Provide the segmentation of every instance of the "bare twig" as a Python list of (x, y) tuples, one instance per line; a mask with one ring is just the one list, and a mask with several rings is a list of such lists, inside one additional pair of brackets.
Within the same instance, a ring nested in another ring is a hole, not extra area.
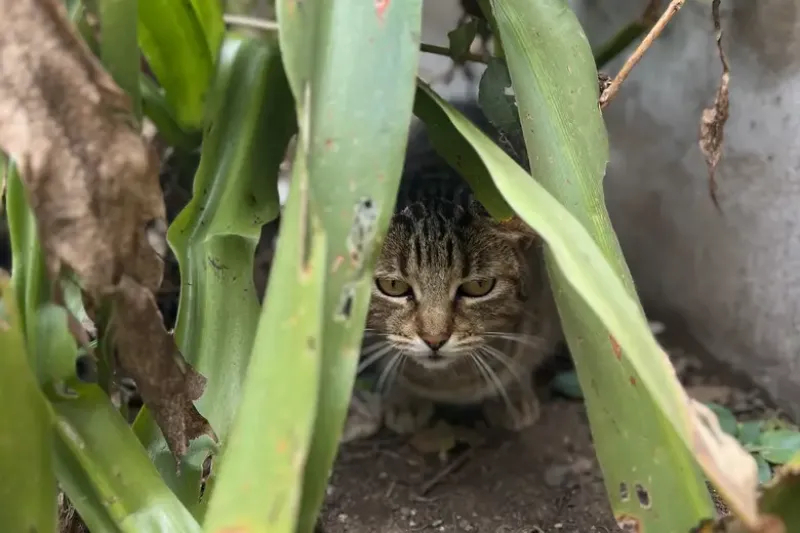
[(607, 89), (600, 97), (599, 102), (601, 108), (605, 108), (608, 104), (615, 96), (619, 89), (634, 67), (641, 59), (644, 54), (658, 37), (671, 19), (684, 4), (686, 0), (672, 0), (665, 11), (646, 36), (634, 52), (628, 59)]
[(261, 30), (271, 32), (278, 31), (279, 27), (276, 21), (269, 20), (253, 17), (229, 14), (224, 14), (223, 19), (226, 24), (236, 26), (241, 26), (247, 28)]
[(474, 456), (475, 448), (471, 447), (459, 455), (454, 459), (448, 463), (429, 480), (423, 484), (420, 490), (420, 495), (425, 496), (445, 478), (463, 466)]

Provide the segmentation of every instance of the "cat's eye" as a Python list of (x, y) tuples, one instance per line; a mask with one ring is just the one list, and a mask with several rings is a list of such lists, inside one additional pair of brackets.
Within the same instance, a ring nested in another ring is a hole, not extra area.
[(410, 285), (402, 280), (394, 279), (380, 279), (380, 278), (375, 281), (377, 286), (380, 291), (388, 296), (397, 297), (407, 296), (412, 293)]
[(458, 289), (460, 294), (469, 297), (481, 297), (486, 295), (494, 288), (496, 280), (494, 279), (473, 279), (475, 280), (468, 281), (462, 284)]

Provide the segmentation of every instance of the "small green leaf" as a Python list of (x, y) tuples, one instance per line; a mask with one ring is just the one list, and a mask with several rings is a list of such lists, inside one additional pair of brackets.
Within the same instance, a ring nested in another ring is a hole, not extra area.
[(772, 472), (771, 468), (769, 464), (761, 454), (755, 454), (754, 458), (756, 462), (758, 473), (758, 479), (760, 484), (766, 483), (770, 480), (772, 476)]
[(492, 58), (482, 76), (479, 85), (478, 103), (485, 116), (495, 128), (504, 134), (505, 148), (510, 149), (515, 160), (527, 168), (527, 157), (523, 134), (518, 116), (517, 103), (509, 72), (504, 60), (499, 58)]
[(551, 383), (552, 390), (569, 398), (574, 399), (583, 399), (583, 393), (580, 386), (576, 372), (574, 370), (558, 373), (553, 379)]
[(783, 429), (778, 430), (762, 432), (760, 442), (760, 452), (764, 459), (770, 463), (775, 464), (783, 464), (789, 461), (792, 457), (800, 448), (800, 432)]
[(730, 435), (736, 437), (738, 427), (736, 419), (732, 412), (724, 406), (711, 402), (710, 402), (705, 405), (715, 413), (719, 421), (721, 429)]
[(744, 446), (755, 445), (758, 443), (761, 434), (763, 422), (757, 420), (755, 421), (749, 421), (738, 424), (737, 440)]
[(456, 28), (448, 33), (449, 46), (451, 58), (457, 62), (462, 62), (469, 53), (472, 44), (476, 36), (478, 29), (478, 20), (470, 17), (468, 21), (462, 23)]

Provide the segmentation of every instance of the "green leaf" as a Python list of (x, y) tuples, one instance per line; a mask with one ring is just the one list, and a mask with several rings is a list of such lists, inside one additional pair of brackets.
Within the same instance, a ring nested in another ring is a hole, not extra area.
[[(190, 0), (196, 18), (203, 32), (211, 59), (216, 58), (224, 38), (225, 30), (225, 24), (223, 18), (223, 0)], [(145, 0), (137, 0), (141, 2)]]
[[(178, 260), (182, 284), (175, 335), (179, 348), (190, 363), (208, 379), (204, 394), (196, 403), (199, 412), (208, 419), (221, 442), (225, 442), (238, 404), (251, 353), (260, 307), (253, 283), (254, 253), (264, 224), (274, 219), (280, 211), (276, 178), (289, 140), (295, 129), (293, 104), (276, 40), (230, 36), (224, 41), (209, 99), (206, 133), (203, 142), (200, 164), (194, 181), (192, 199), (174, 220), (168, 231), (168, 240)], [(176, 466), (149, 411), (143, 409), (133, 427), (149, 451), (166, 481), (199, 520), (204, 514), (211, 488), (200, 498), (203, 460), (215, 451), (206, 439), (194, 440), (177, 476)]]
[(131, 100), (132, 110), (137, 121), (141, 121), (142, 113), (141, 97), (139, 90), (140, 62), (140, 55), (137, 37), (137, 25), (133, 23), (137, 16), (137, 8), (139, 0), (102, 0), (98, 2), (101, 32), (100, 57), (103, 65), (117, 84), (127, 93)]
[(762, 492), (759, 502), (759, 510), (762, 515), (771, 514), (781, 519), (786, 526), (785, 531), (790, 532), (797, 531), (800, 527), (800, 506), (796, 505), (800, 498), (800, 452), (796, 452), (786, 464), (776, 469), (773, 479), (762, 488)]
[[(418, 66), (421, 19), (421, 0), (398, 2), (364, 2), (357, 0), (297, 3), (293, 0), (279, 0), (276, 5), (282, 56), (296, 104), (299, 123), (298, 152), (306, 154), (312, 212), (319, 217), (328, 244), (325, 306), (323, 312), (323, 355), (317, 417), (305, 478), (298, 533), (312, 532), (341, 436), (354, 381), (370, 293), (372, 271), (395, 204), (411, 118), (415, 74)], [(369, 80), (362, 84), (353, 80)]]
[(85, 385), (72, 380), (60, 395), (55, 389), (50, 396), (57, 418), (56, 471), (60, 484), (91, 531), (107, 531), (108, 524), (114, 524), (112, 531), (135, 533), (160, 533), (164, 531), (199, 532), (200, 527), (162, 480), (127, 424), (102, 390), (97, 385)]
[(584, 395), (581, 389), (577, 374), (575, 371), (566, 371), (558, 374), (554, 377), (551, 383), (551, 388), (556, 392), (568, 398), (575, 399), (583, 399)]
[(428, 94), (418, 88), (414, 102), (414, 114), (425, 123), (427, 134), (431, 144), (439, 155), (466, 180), (475, 195), (491, 216), (497, 220), (506, 220), (512, 217), (514, 212), (500, 193), (495, 185), (487, 168), (476, 151), (465, 138), (455, 129), (448, 116), (434, 99), (430, 98)]
[(166, 99), (183, 129), (200, 129), (205, 109), (205, 97), (212, 79), (217, 51), (211, 49), (209, 43), (212, 36), (206, 34), (192, 1), (138, 0), (138, 40), (140, 48), (152, 71), (165, 91)]
[[(501, 36), (533, 177), (492, 172), (496, 184), (508, 202), (546, 241), (545, 258), (563, 326), (584, 394), (595, 446), (615, 516), (627, 515), (643, 531), (686, 531), (713, 513), (712, 501), (693, 454), (694, 444), (687, 399), (668, 359), (649, 330), (604, 203), (602, 182), (609, 156), (607, 135), (598, 104), (597, 72), (588, 41), (576, 17), (564, 0), (490, 0), (497, 31)], [(653, 505), (644, 509), (635, 498), (623, 498), (619, 490), (620, 483), (643, 483)], [(711, 458), (704, 459), (708, 474), (718, 483), (725, 474)], [(551, 196), (545, 198), (531, 185), (538, 181), (555, 198), (560, 209), (550, 209)]]
[[(11, 283), (19, 312), (21, 324), (24, 330), (26, 342), (33, 345), (37, 338), (35, 317), (39, 303), (49, 300), (50, 289), (46, 276), (43, 252), (39, 243), (36, 220), (29, 206), (25, 190), (13, 160), (8, 160), (5, 171), (7, 180), (6, 200), (7, 216), (13, 266)], [(35, 349), (27, 351), (32, 368), (39, 374), (42, 363), (36, 360), (37, 353)]]
[(0, 495), (0, 522), (4, 531), (25, 532), (33, 531), (50, 532), (56, 530), (56, 485), (53, 470), (52, 447), (52, 422), (50, 414), (28, 361), (23, 330), (14, 295), (5, 272), (0, 270), (0, 364), (0, 426), (2, 433), (0, 440)]
[(758, 472), (758, 479), (760, 484), (764, 484), (770, 481), (772, 477), (772, 472), (771, 468), (769, 464), (761, 454), (755, 454), (754, 457), (757, 466)]
[(470, 52), (470, 48), (477, 34), (478, 28), (478, 19), (471, 18), (462, 23), (456, 28), (447, 33), (451, 58), (457, 62), (461, 62)]
[(724, 406), (711, 402), (704, 404), (717, 416), (721, 429), (726, 433), (734, 437), (737, 436), (738, 425), (735, 417), (731, 411)]
[[(258, 531), (276, 533), (294, 533), (297, 522), (306, 461), (315, 421), (322, 345), (322, 312), (324, 300), (324, 280), (327, 275), (325, 239), (315, 216), (309, 219), (307, 176), (303, 165), (304, 157), (300, 153), (291, 184), (291, 189), (284, 215), (264, 307), (259, 323), (240, 407), (222, 458), (221, 469), (209, 509), (204, 531)], [(263, 406), (273, 406), (269, 420), (265, 423)], [(253, 471), (259, 472), (262, 483), (253, 484)]]
[(738, 430), (736, 435), (738, 440), (743, 446), (756, 445), (759, 441), (763, 425), (761, 421), (755, 420), (757, 421), (751, 421), (743, 422), (738, 425)]
[(764, 459), (773, 464), (781, 465), (788, 462), (800, 449), (800, 432), (789, 430), (780, 430), (766, 431), (762, 433), (759, 442), (759, 450)]
[(142, 108), (144, 115), (148, 117), (156, 127), (161, 137), (172, 147), (190, 151), (200, 146), (203, 136), (197, 131), (186, 131), (179, 125), (172, 109), (167, 102), (162, 89), (149, 77), (141, 75), (139, 79), (140, 91), (142, 98)]

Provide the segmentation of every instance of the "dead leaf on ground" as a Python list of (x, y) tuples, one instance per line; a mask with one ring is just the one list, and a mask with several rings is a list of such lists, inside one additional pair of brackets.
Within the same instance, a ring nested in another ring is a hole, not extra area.
[(758, 474), (755, 460), (736, 440), (721, 429), (717, 416), (707, 407), (698, 401), (687, 398), (689, 414), (693, 431), (692, 438), (695, 457), (703, 468), (708, 478), (730, 509), (742, 522), (755, 531), (761, 519), (757, 505)]
[(699, 146), (706, 159), (709, 175), (709, 192), (716, 209), (720, 209), (717, 198), (717, 185), (715, 177), (716, 168), (721, 158), (724, 138), (724, 127), (729, 117), (729, 88), (730, 74), (728, 62), (721, 42), (722, 38), (722, 33), (719, 10), (720, 0), (713, 0), (712, 7), (712, 17), (715, 30), (716, 43), (723, 70), (719, 86), (715, 98), (714, 105), (703, 110), (701, 120)]
[(135, 128), (129, 100), (73, 30), (60, 0), (0, 0), (0, 131), (0, 147), (16, 162), (36, 219), (51, 281), (68, 271), (75, 272), (89, 298), (96, 301), (110, 300), (114, 306), (114, 323), (120, 363), (137, 384), (163, 432), (172, 453), (179, 457), (193, 438), (212, 432), (208, 423), (191, 403), (202, 393), (203, 380), (180, 356), (172, 338), (164, 329), (152, 296), (163, 276), (163, 264), (158, 252), (164, 253), (165, 208), (158, 176), (159, 159)]

